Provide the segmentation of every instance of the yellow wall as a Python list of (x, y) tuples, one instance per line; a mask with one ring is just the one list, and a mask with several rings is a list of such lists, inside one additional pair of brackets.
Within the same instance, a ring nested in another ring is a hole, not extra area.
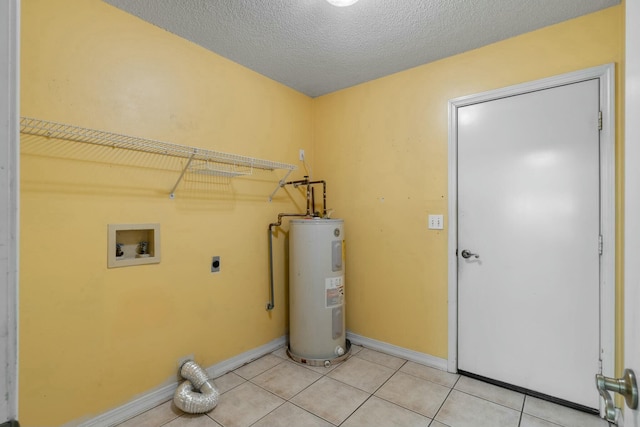
[[(296, 164), (299, 147), (305, 149), (314, 165), (314, 177), (328, 180), (328, 206), (347, 223), (347, 328), (358, 334), (443, 358), (447, 357), (447, 234), (425, 228), (428, 213), (447, 213), (447, 100), (457, 97), (622, 59), (623, 6), (609, 9), (312, 100), (97, 0), (22, 0), (22, 115)], [(267, 226), (278, 212), (305, 209), (298, 193), (281, 191), (273, 204), (265, 202), (281, 175), (257, 172), (250, 178), (182, 182), (173, 201), (166, 196), (176, 180), (179, 163), (161, 157), (116, 153), (109, 149), (22, 136), (20, 334), (20, 422), (24, 426), (57, 425), (98, 415), (158, 386), (175, 380), (177, 359), (191, 353), (206, 367), (263, 344), (286, 333), (285, 290), (280, 282), (276, 289), (277, 309), (270, 315), (263, 309), (268, 297)], [(106, 269), (107, 223), (161, 223), (162, 264), (114, 269)], [(208, 266), (212, 255), (222, 256), (222, 273), (212, 276)], [(277, 260), (276, 277), (284, 277), (282, 262)], [(282, 233), (274, 251), (283, 253)]]
[[(447, 218), (444, 231), (427, 230), (427, 214), (447, 214), (448, 100), (458, 97), (612, 62), (619, 66), (623, 56), (623, 6), (617, 6), (592, 14), (321, 97), (314, 100), (314, 143), (315, 173), (328, 181), (331, 205), (339, 216), (345, 219), (347, 242), (347, 326), (353, 333), (442, 358), (447, 358)], [(618, 130), (620, 126), (622, 96), (618, 96)], [(621, 150), (617, 149), (619, 178), (621, 175)], [(616, 79), (620, 82), (622, 69), (618, 66)]]
[[(280, 211), (297, 211), (300, 196), (280, 191), (274, 204), (266, 201), (284, 172), (260, 172), (235, 180), (190, 178), (179, 186), (173, 201), (167, 195), (178, 177), (179, 163), (170, 159), (23, 135), (22, 148), (20, 331), (20, 423), (25, 426), (54, 426), (100, 414), (158, 386), (176, 380), (178, 358), (191, 354), (204, 366), (209, 366), (264, 344), (287, 333), (283, 284), (276, 283), (276, 309), (270, 314), (264, 309), (268, 298), (267, 226)], [(22, 0), (22, 115), (282, 162), (298, 164), (298, 148), (311, 151), (311, 99), (97, 0)], [(107, 269), (107, 223), (161, 223), (162, 263), (155, 265)], [(222, 273), (211, 274), (208, 267), (214, 254), (222, 257)], [(277, 257), (276, 278), (284, 278), (282, 257)], [(275, 251), (282, 253), (282, 239), (278, 239)]]

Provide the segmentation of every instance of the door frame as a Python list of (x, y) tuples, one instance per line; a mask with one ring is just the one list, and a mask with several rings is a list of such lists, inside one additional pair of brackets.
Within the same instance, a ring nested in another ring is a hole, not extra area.
[(603, 248), (600, 265), (600, 347), (602, 363), (601, 368), (604, 375), (613, 376), (615, 364), (615, 194), (615, 64), (607, 64), (591, 68), (472, 95), (456, 98), (449, 101), (448, 180), (448, 351), (447, 370), (455, 374), (458, 369), (458, 293), (457, 220), (458, 208), (457, 179), (458, 175), (457, 162), (457, 147), (458, 108), (470, 105), (593, 79), (600, 79), (600, 109), (602, 113), (602, 129), (600, 135), (600, 225), (603, 238)]
[[(640, 301), (640, 266), (634, 262), (640, 255), (640, 168), (640, 124), (637, 119), (640, 113), (640, 1), (628, 1), (624, 4), (626, 9), (625, 96), (624, 188), (624, 331), (624, 367), (634, 369), (636, 374), (640, 374), (640, 313), (638, 309)], [(619, 426), (640, 427), (640, 410), (633, 410), (623, 404), (624, 421), (619, 415)]]
[(0, 340), (0, 350), (6, 358), (6, 365), (2, 367), (2, 380), (0, 384), (0, 423), (11, 420), (16, 420), (18, 415), (18, 287), (19, 245), (19, 105), (20, 9), (20, 0), (8, 0), (0, 5), (0, 80), (0, 239), (0, 247), (6, 248), (0, 255), (0, 321), (1, 329), (0, 334), (8, 338)]

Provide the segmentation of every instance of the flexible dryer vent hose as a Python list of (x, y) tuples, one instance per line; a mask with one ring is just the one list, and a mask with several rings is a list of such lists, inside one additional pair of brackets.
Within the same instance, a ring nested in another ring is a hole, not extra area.
[(185, 380), (178, 387), (174, 395), (174, 404), (181, 410), (185, 412), (195, 414), (209, 412), (218, 404), (219, 393), (213, 384), (212, 380), (209, 379), (206, 371), (193, 361), (188, 361), (181, 366), (180, 373)]

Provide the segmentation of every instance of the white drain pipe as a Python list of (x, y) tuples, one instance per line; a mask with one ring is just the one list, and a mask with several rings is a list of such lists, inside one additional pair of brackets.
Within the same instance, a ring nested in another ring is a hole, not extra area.
[(213, 384), (212, 380), (209, 379), (206, 371), (193, 361), (188, 361), (181, 366), (180, 374), (186, 380), (179, 385), (174, 395), (174, 402), (177, 407), (185, 412), (195, 414), (209, 412), (218, 404), (219, 393)]

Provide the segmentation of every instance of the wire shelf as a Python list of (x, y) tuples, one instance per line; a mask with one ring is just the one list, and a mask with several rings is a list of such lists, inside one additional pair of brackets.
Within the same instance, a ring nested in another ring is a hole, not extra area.
[(21, 133), (99, 145), (171, 156), (203, 161), (227, 164), (267, 170), (274, 170), (278, 169), (291, 170), (298, 169), (295, 165), (277, 162), (182, 145), (92, 129), (27, 117), (21, 117)]
[(188, 146), (87, 128), (29, 117), (21, 117), (20, 124), (21, 133), (26, 134), (123, 149), (188, 159), (186, 165), (171, 192), (172, 199), (175, 190), (186, 172), (229, 177), (250, 175), (254, 169), (271, 170), (288, 170), (287, 175), (298, 167), (294, 165)]

